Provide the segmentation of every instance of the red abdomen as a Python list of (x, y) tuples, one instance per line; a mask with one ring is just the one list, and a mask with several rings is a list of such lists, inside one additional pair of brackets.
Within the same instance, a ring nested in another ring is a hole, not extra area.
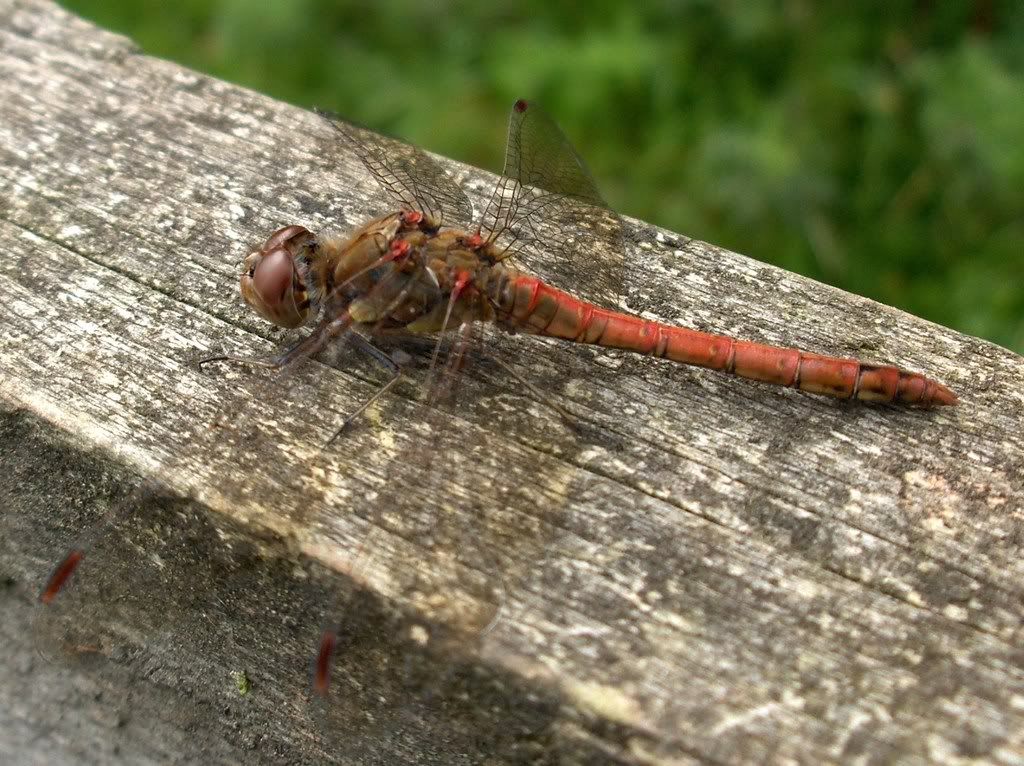
[(948, 388), (922, 375), (902, 370), (894, 366), (865, 364), (857, 360), (825, 356), (782, 347), (771, 346), (649, 321), (635, 316), (605, 309), (580, 300), (533, 277), (510, 274), (492, 297), (498, 305), (502, 321), (520, 331), (584, 343), (629, 350), (734, 374), (746, 378), (830, 396), (884, 402), (898, 402), (926, 407), (957, 404), (957, 397)]

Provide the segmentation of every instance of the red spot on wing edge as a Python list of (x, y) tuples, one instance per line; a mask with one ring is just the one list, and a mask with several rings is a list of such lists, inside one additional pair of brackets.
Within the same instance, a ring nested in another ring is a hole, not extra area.
[(515, 102), (514, 106), (514, 110), (519, 113), (522, 113), (526, 111), (528, 107), (528, 101), (520, 99)]

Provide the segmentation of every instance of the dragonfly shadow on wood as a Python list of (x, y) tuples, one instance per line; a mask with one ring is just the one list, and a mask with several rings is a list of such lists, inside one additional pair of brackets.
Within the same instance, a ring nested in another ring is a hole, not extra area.
[[(423, 642), (423, 631), (441, 635), (445, 626), (424, 624), (422, 616), (402, 612), (346, 577), (300, 555), (290, 542), (254, 532), (201, 505), (62, 444), (46, 443), (37, 435), (41, 426), (19, 425), (19, 455), (4, 455), (4, 468), (37, 464), (43, 455), (68, 469), (19, 474), (18, 498), (6, 506), (8, 522), (41, 523), (33, 497), (60, 497), (86, 479), (121, 472), (112, 486), (139, 485), (120, 498), (101, 489), (94, 501), (118, 506), (118, 518), (94, 539), (86, 562), (61, 597), (34, 620), (32, 640), (9, 650), (24, 653), (34, 679), (25, 699), (36, 700), (49, 690), (59, 695), (55, 707), (39, 703), (38, 710), (57, 710), (62, 720), (83, 716), (79, 737), (103, 736), (110, 757), (172, 757), (146, 731), (189, 733), (166, 743), (176, 757), (201, 760), (213, 753), (235, 761), (256, 742), (282, 757), (338, 764), (374, 758), (392, 763), (417, 763), (425, 751), (473, 762), (496, 758), (510, 762), (540, 762), (558, 752), (581, 753), (582, 744), (563, 739), (557, 727), (561, 702), (551, 692), (479, 662), (437, 651), (451, 641)], [(310, 698), (311, 651), (331, 604), (349, 602), (333, 670), (335, 679), (329, 699)], [(27, 540), (46, 539), (45, 534), (26, 530)], [(139, 743), (151, 742), (152, 751), (139, 752)], [(245, 677), (243, 689), (232, 678)]]

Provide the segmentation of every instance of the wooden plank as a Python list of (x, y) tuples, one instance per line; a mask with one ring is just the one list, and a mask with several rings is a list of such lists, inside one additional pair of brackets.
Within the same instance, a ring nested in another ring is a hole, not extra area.
[[(340, 418), (373, 391), (381, 376), (348, 355), (277, 377), (240, 369), (199, 372), (194, 361), (222, 349), (263, 356), (286, 339), (247, 312), (237, 296), (237, 264), (270, 230), (288, 223), (345, 229), (386, 208), (369, 177), (312, 114), (156, 59), (46, 2), (8, 4), (0, 28), (4, 118), (0, 122), (0, 395), (12, 413), (4, 421), (2, 565), (10, 658), (1, 668), (0, 754), (12, 759), (159, 760), (174, 758), (419, 762), (616, 761), (632, 763), (983, 759), (1010, 763), (1024, 752), (1024, 655), (1021, 651), (1024, 497), (1024, 360), (1009, 351), (695, 240), (631, 221), (626, 308), (665, 321), (918, 369), (953, 387), (962, 405), (933, 413), (829, 401), (639, 357), (513, 337), (495, 339), (495, 351), (579, 416), (573, 429), (493, 364), (468, 369), (461, 404), (445, 429), (424, 421), (415, 386), (400, 388), (332, 450), (319, 449)], [(29, 603), (63, 548), (84, 530), (91, 554), (66, 597), (42, 617)], [(307, 700), (307, 666), (321, 626), (332, 614), (346, 629), (330, 701)], [(493, 177), (444, 160), (478, 201)], [(233, 686), (232, 672), (256, 679), (246, 695)], [(424, 471), (422, 444), (441, 456)], [(558, 263), (540, 259), (540, 272), (558, 275)]]

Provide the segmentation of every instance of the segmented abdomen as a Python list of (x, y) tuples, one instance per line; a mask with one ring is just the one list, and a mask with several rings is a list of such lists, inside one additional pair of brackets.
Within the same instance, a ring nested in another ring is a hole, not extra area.
[(957, 404), (956, 395), (943, 385), (924, 376), (888, 365), (865, 364), (855, 360), (820, 355), (789, 348), (766, 345), (649, 321), (636, 316), (608, 310), (578, 299), (535, 278), (510, 272), (506, 278), (496, 281), (492, 297), (498, 306), (502, 321), (520, 331), (584, 343), (629, 350), (734, 374), (746, 378), (830, 396), (884, 402), (898, 402), (926, 407)]

